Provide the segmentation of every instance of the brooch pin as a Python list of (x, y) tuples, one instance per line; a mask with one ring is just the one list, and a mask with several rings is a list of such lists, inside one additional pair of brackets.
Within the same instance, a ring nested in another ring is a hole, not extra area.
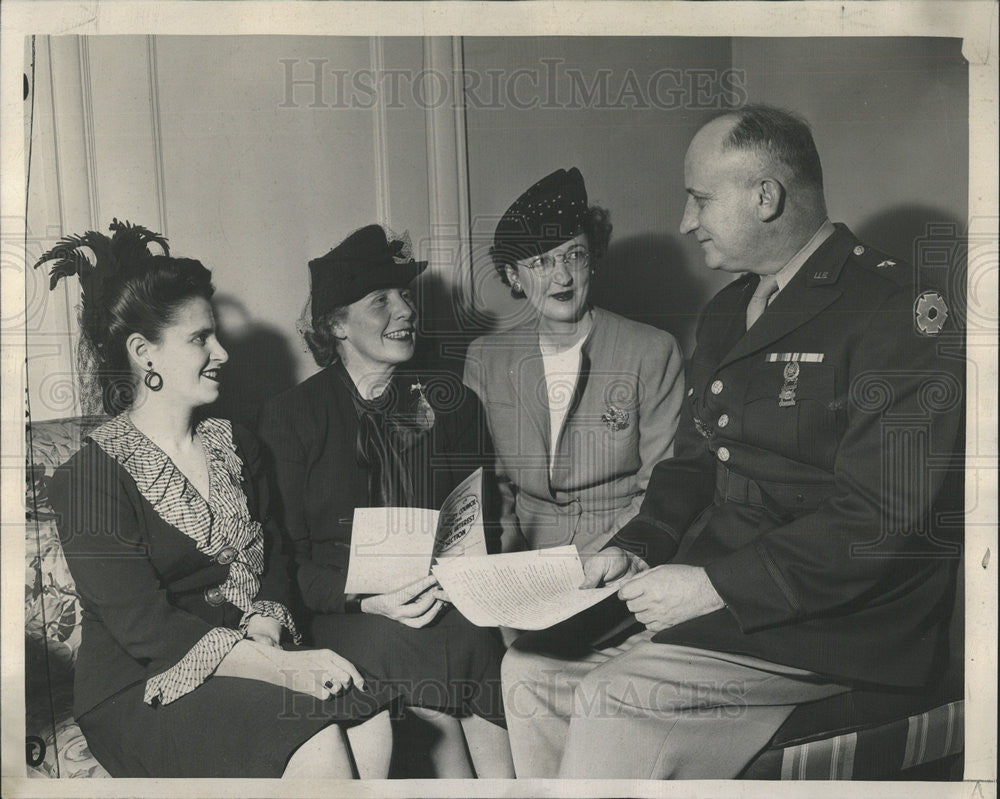
[(424, 429), (432, 428), (435, 421), (435, 415), (432, 407), (426, 397), (424, 390), (424, 385), (418, 380), (410, 386), (411, 393), (416, 392), (418, 395), (415, 421), (418, 427)]
[(797, 384), (800, 371), (800, 366), (798, 362), (793, 360), (788, 362), (785, 366), (783, 372), (784, 380), (784, 384), (779, 393), (778, 400), (778, 407), (790, 407), (796, 405), (796, 396)]
[(616, 432), (624, 429), (629, 426), (629, 414), (628, 412), (613, 405), (610, 405), (605, 413), (602, 414), (601, 418), (604, 423), (611, 431)]

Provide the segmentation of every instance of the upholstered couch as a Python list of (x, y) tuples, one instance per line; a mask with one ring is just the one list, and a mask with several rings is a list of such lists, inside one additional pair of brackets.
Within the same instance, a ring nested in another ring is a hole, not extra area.
[(104, 420), (100, 417), (75, 417), (32, 424), (27, 431), (25, 625), (26, 754), (29, 775), (44, 777), (86, 777), (109, 776), (104, 769), (90, 753), (83, 735), (72, 717), (72, 683), (73, 667), (81, 638), (80, 607), (61, 547), (47, 493), (48, 480), (58, 466), (70, 458), (80, 446), (85, 435)]
[[(944, 679), (932, 694), (919, 696), (859, 691), (799, 707), (761, 754), (747, 768), (743, 777), (759, 779), (961, 779), (963, 745), (962, 658), (963, 615), (962, 582), (952, 615), (953, 661)], [(27, 432), (26, 619), (26, 745), (29, 775), (44, 777), (90, 777), (109, 776), (88, 750), (85, 739), (72, 717), (72, 670), (80, 639), (80, 605), (62, 552), (47, 495), (47, 483), (54, 470), (78, 449), (85, 435), (104, 420), (99, 417), (78, 417), (32, 424)]]

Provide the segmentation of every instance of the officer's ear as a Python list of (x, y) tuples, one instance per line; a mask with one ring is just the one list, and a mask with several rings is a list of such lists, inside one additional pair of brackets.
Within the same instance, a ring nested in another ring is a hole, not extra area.
[(783, 211), (786, 193), (785, 186), (774, 177), (766, 177), (759, 180), (755, 190), (755, 203), (758, 217), (761, 222), (769, 222), (779, 217)]

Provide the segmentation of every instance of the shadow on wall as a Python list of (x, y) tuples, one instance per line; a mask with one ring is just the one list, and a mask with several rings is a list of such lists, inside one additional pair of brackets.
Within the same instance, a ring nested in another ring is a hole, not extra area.
[(240, 301), (231, 295), (217, 295), (214, 301), (218, 323), (220, 340), (230, 355), (224, 370), (219, 399), (208, 409), (210, 415), (223, 417), (247, 426), (253, 426), (260, 405), (268, 398), (296, 384), (295, 359), (286, 336), (276, 329), (255, 322)]
[(646, 323), (669, 332), (677, 338), (686, 357), (690, 357), (694, 344), (694, 335), (698, 317), (702, 309), (718, 288), (708, 276), (699, 276), (696, 270), (706, 271), (702, 264), (691, 263), (688, 255), (675, 236), (649, 233), (612, 241), (604, 260), (598, 265), (591, 293), (592, 302), (597, 305), (634, 320)]
[(915, 296), (930, 288), (943, 292), (955, 322), (963, 326), (966, 319), (968, 242), (965, 222), (951, 212), (925, 205), (909, 204), (891, 208), (879, 213), (860, 223), (854, 231), (863, 242), (909, 263), (915, 270)]
[(465, 353), (471, 341), (485, 332), (496, 329), (499, 317), (490, 311), (478, 311), (474, 313), (456, 307), (460, 294), (466, 287), (460, 283), (456, 288), (429, 269), (416, 280), (416, 296), (419, 308), (417, 350), (411, 363), (416, 368), (445, 369), (458, 375), (463, 374)]

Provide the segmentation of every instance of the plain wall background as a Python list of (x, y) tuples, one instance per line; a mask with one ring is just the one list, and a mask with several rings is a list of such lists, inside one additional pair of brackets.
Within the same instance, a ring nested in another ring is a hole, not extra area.
[[(401, 233), (407, 228), (419, 253), (429, 248), (429, 159), (424, 112), (403, 92), (397, 107), (378, 109), (362, 91), (356, 103), (343, 102), (348, 90), (333, 73), (353, 75), (382, 68), (420, 72), (425, 58), (424, 40), (357, 37), (270, 37), (71, 36), (39, 38), (29, 215), (30, 257), (53, 245), (58, 236), (93, 229), (103, 233), (114, 216), (167, 234), (173, 255), (197, 258), (212, 270), (220, 328), (230, 359), (217, 412), (248, 421), (263, 399), (300, 381), (317, 369), (295, 327), (309, 294), (308, 260), (323, 254), (353, 230), (377, 220)], [(73, 279), (49, 295), (46, 274), (41, 269), (27, 274), (31, 301), (29, 385), (33, 419), (53, 418), (78, 412), (71, 353), (75, 347), (78, 286)], [(315, 77), (313, 61), (323, 64), (319, 88), (306, 82)], [(289, 60), (296, 85), (288, 93)]]
[[(497, 217), (522, 190), (554, 168), (580, 166), (592, 201), (610, 208), (615, 227), (611, 249), (596, 278), (593, 299), (600, 305), (673, 332), (690, 356), (698, 311), (730, 277), (707, 270), (695, 241), (677, 232), (684, 201), (683, 156), (693, 132), (733, 100), (779, 104), (804, 114), (812, 123), (826, 174), (830, 213), (872, 244), (919, 263), (929, 223), (937, 239), (963, 232), (967, 215), (968, 72), (957, 39), (552, 38), (378, 39), (363, 37), (39, 37), (29, 201), (29, 257), (52, 245), (60, 235), (105, 228), (115, 215), (168, 233), (174, 253), (200, 258), (214, 272), (222, 330), (232, 357), (218, 412), (247, 419), (262, 399), (316, 371), (295, 327), (309, 291), (306, 263), (366, 222), (380, 220), (410, 232), (419, 256), (442, 252), (429, 284), (440, 304), (452, 284), (471, 283), (477, 314), (453, 342), (439, 337), (430, 346), (456, 357), (464, 340), (484, 328), (516, 322), (523, 312), (495, 275), (486, 252)], [(428, 111), (406, 89), (384, 107), (333, 107), (336, 84), (327, 76), (320, 108), (310, 87), (295, 88), (296, 107), (286, 109), (285, 59), (294, 59), (296, 79), (311, 77), (310, 59), (323, 59), (326, 70), (402, 69), (414, 75), (435, 63), (429, 50), (455, 44), (464, 62), (468, 108), (453, 122), (461, 141), (442, 140), (440, 120), (452, 125), (450, 100)], [(28, 273), (29, 394), (33, 419), (55, 418), (79, 412), (73, 384), (74, 289), (47, 292), (47, 277), (39, 271)], [(435, 202), (465, 203), (461, 185), (440, 179), (440, 162), (451, 162), (460, 178), (466, 168), (473, 268), (452, 256), (461, 233), (432, 227)], [(661, 70), (675, 70), (682, 83), (664, 82), (658, 104), (649, 102), (648, 81)], [(426, 315), (430, 328), (454, 329), (458, 322), (439, 313)], [(581, 101), (573, 80), (608, 89)]]
[[(921, 260), (915, 246), (931, 224), (964, 227), (967, 216), (968, 156), (968, 73), (959, 40), (860, 38), (687, 39), (662, 38), (465, 39), (465, 68), (475, 71), (545, 68), (544, 59), (557, 58), (564, 66), (558, 96), (572, 97), (566, 70), (579, 69), (592, 87), (600, 69), (610, 68), (619, 76), (631, 67), (640, 77), (664, 67), (689, 71), (734, 70), (749, 102), (771, 103), (798, 112), (811, 123), (824, 168), (830, 218), (847, 223), (864, 241), (914, 263)], [(704, 98), (690, 88), (681, 107), (617, 109), (597, 106), (563, 109), (468, 109), (470, 195), (473, 219), (494, 220), (528, 185), (557, 168), (578, 165), (586, 179), (590, 201), (610, 208), (614, 225), (611, 249), (598, 275), (592, 298), (596, 303), (674, 333), (689, 357), (699, 310), (730, 277), (706, 269), (696, 241), (677, 232), (684, 204), (683, 159), (689, 140), (699, 126), (726, 107), (704, 108)], [(483, 243), (478, 247), (475, 265), (480, 302), (503, 322), (520, 317), (519, 306), (495, 277)]]

